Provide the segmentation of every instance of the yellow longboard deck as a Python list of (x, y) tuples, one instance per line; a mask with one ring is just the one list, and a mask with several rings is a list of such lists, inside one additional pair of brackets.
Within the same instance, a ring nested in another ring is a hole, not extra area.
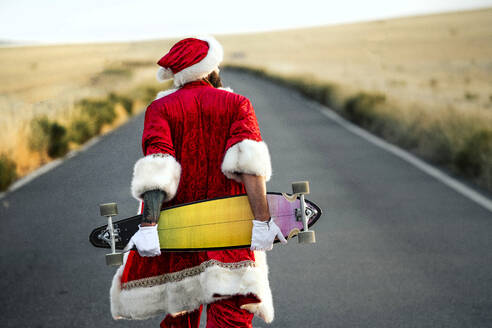
[[(249, 203), (247, 195), (240, 195), (228, 197), (199, 201), (163, 209), (160, 216), (158, 228), (161, 250), (190, 251), (250, 247), (253, 215)], [(267, 198), (272, 218), (279, 227), (286, 238), (291, 237), (298, 233), (303, 227), (299, 217), (300, 199), (288, 199), (280, 193), (268, 192)], [(116, 236), (115, 249), (123, 249), (133, 235), (138, 229), (138, 225), (141, 221), (141, 214), (129, 218), (114, 222), (114, 229)], [(109, 231), (107, 226), (102, 226), (93, 230), (90, 236), (91, 243), (96, 247), (109, 248)], [(306, 208), (308, 220), (310, 226), (316, 222), (321, 215), (321, 211), (317, 205), (306, 199)]]
[(169, 209), (161, 212), (158, 229), (161, 249), (187, 249), (220, 248), (244, 246), (249, 244), (251, 240), (252, 221), (254, 217), (249, 204), (247, 196), (239, 196), (196, 203), (194, 204)]

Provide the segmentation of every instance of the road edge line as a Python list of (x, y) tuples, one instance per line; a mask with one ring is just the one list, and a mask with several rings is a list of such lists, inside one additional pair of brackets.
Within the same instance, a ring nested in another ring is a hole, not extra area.
[(383, 149), (402, 159), (427, 174), (438, 180), (447, 186), (491, 212), (492, 212), (492, 200), (467, 186), (461, 182), (450, 176), (439, 169), (425, 162), (414, 155), (386, 141), (367, 131), (348, 121), (329, 108), (313, 101), (309, 100), (310, 104), (315, 106), (315, 109), (328, 118), (354, 134)]

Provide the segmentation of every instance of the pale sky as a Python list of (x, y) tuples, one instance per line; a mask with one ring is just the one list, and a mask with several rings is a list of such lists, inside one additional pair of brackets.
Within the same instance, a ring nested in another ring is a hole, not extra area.
[(350, 0), (326, 1), (303, 0), (299, 1), (255, 0), (234, 1), (230, 0), (187, 0), (183, 1), (133, 0), (88, 0), (82, 1), (60, 0), (0, 0), (0, 40), (21, 41), (47, 43), (65, 43), (137, 40), (184, 36), (198, 34), (224, 34), (260, 31), (361, 21), (430, 13), (487, 7), (492, 7), (492, 0), (415, 0), (411, 1), (393, 0)]

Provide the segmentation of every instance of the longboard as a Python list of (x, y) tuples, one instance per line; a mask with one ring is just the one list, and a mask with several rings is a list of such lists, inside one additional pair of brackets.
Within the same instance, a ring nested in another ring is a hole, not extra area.
[[(241, 248), (250, 247), (253, 214), (246, 194), (236, 196), (204, 200), (170, 207), (161, 211), (158, 228), (161, 249), (167, 251), (190, 251)], [(303, 197), (289, 196), (281, 193), (269, 192), (267, 198), (271, 216), (286, 238), (292, 238), (304, 229), (301, 208), (301, 202), (305, 204), (304, 212), (308, 227), (312, 226), (320, 218), (322, 211), (317, 205)], [(123, 249), (137, 230), (142, 216), (138, 215), (112, 223), (115, 238), (115, 249)], [(94, 247), (111, 248), (110, 225), (95, 228), (90, 235), (90, 241)]]

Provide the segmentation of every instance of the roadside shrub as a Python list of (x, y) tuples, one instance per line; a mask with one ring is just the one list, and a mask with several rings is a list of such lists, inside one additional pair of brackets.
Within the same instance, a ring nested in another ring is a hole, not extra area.
[(16, 166), (15, 162), (14, 162), (5, 154), (0, 154), (0, 191), (4, 191), (5, 190), (17, 179)]
[(110, 93), (108, 97), (108, 100), (114, 104), (121, 104), (129, 116), (133, 114), (133, 100), (128, 97), (120, 95), (118, 95), (114, 93)]
[(28, 144), (30, 149), (41, 153), (46, 152), (49, 145), (49, 134), (51, 122), (46, 116), (42, 116), (33, 119), (30, 123), (30, 132), (28, 140)]
[(374, 112), (376, 106), (384, 103), (386, 99), (385, 95), (379, 94), (371, 94), (363, 92), (360, 92), (355, 95), (348, 98), (344, 106), (344, 113), (350, 120), (359, 125), (366, 127), (371, 125), (375, 121), (375, 117)]
[(420, 131), (418, 148), (416, 151), (420, 156), (437, 164), (449, 167), (453, 160), (455, 152), (455, 145), (450, 137), (446, 134), (444, 128), (440, 125), (435, 123)]
[(115, 67), (106, 67), (100, 74), (104, 76), (104, 75), (109, 76), (114, 76), (129, 77), (132, 75), (132, 71), (130, 69), (122, 67), (118, 67), (114, 66)]
[(71, 124), (69, 130), (69, 140), (74, 142), (78, 144), (82, 144), (84, 143), (94, 136), (95, 132), (94, 129), (94, 125), (90, 123), (87, 119), (83, 118), (76, 118)]
[(325, 105), (332, 107), (334, 106), (335, 102), (336, 89), (334, 85), (328, 84), (312, 84), (304, 83), (302, 86), (302, 93), (307, 96)]
[(46, 153), (53, 158), (64, 156), (68, 151), (68, 140), (66, 134), (66, 128), (55, 121), (51, 121), (45, 116), (34, 118), (31, 122), (31, 131), (28, 142), (30, 149), (42, 153)]
[[(146, 104), (147, 104), (151, 102), (155, 99), (157, 94), (161, 89), (160, 87), (148, 85), (143, 85), (145, 86), (140, 86), (134, 89), (131, 94), (132, 94), (132, 98), (135, 99), (139, 100)], [(172, 86), (170, 83), (162, 85), (163, 90)]]
[(49, 145), (47, 151), (48, 155), (53, 158), (61, 157), (65, 155), (68, 151), (68, 147), (67, 132), (65, 127), (61, 125), (56, 122), (53, 122), (50, 127), (49, 137)]
[(457, 154), (454, 163), (458, 170), (465, 175), (473, 178), (477, 178), (492, 170), (492, 130), (482, 130), (477, 132), (467, 140), (462, 148)]
[(155, 98), (158, 92), (159, 92), (158, 88), (148, 87), (146, 89), (145, 87), (141, 100), (142, 98), (143, 102), (148, 103), (152, 102)]
[(464, 94), (464, 98), (469, 101), (473, 101), (478, 99), (479, 97), (479, 95), (471, 92), (470, 91), (466, 91)]
[(120, 95), (119, 102), (124, 108), (128, 115), (132, 115), (133, 113), (133, 102), (130, 98), (121, 96)]
[(343, 104), (341, 106), (339, 100), (338, 90), (336, 85), (327, 83), (328, 84), (323, 84), (306, 87), (302, 93), (307, 96), (328, 107), (339, 112)]
[(80, 106), (82, 116), (94, 124), (94, 133), (98, 135), (101, 131), (104, 124), (110, 124), (114, 121), (116, 117), (116, 113), (114, 109), (114, 104), (108, 99), (104, 100), (84, 99), (77, 104)]

